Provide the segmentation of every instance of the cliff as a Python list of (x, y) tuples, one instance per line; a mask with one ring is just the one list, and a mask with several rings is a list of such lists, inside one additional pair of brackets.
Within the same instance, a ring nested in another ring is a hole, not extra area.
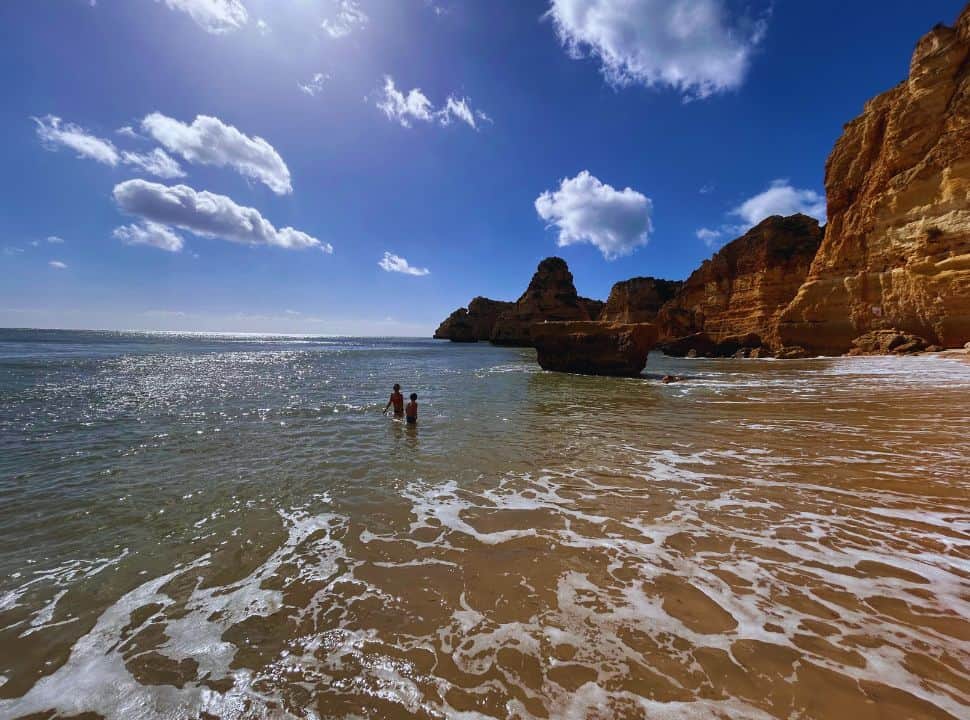
[(624, 323), (634, 323), (653, 322), (664, 304), (673, 299), (684, 282), (663, 280), (650, 277), (636, 277), (629, 280), (617, 282), (612, 288), (608, 299), (598, 319), (605, 322)]
[(514, 303), (493, 300), (482, 297), (476, 297), (469, 304), (468, 308), (460, 308), (451, 314), (438, 328), (433, 337), (437, 339), (445, 339), (457, 342), (476, 342), (482, 340), (489, 340), (498, 316), (514, 307)]
[(806, 277), (824, 233), (817, 220), (797, 214), (786, 218), (778, 216), (769, 217), (740, 237), (729, 243), (692, 273), (673, 299), (664, 305), (657, 318), (662, 340), (670, 340), (704, 332), (714, 344), (733, 337), (757, 335), (763, 345), (774, 347), (779, 345), (776, 333), (777, 319), (795, 296)]
[(540, 263), (527, 289), (514, 305), (499, 316), (494, 326), (491, 339), (495, 344), (525, 346), (532, 346), (531, 328), (536, 322), (551, 321), (591, 320), (590, 309), (585, 299), (579, 297), (574, 285), (573, 277), (565, 261), (557, 257), (549, 257)]
[(825, 180), (829, 222), (824, 240), (803, 286), (779, 320), (778, 333), (783, 344), (803, 346), (813, 353), (835, 354), (848, 351), (854, 338), (875, 330), (890, 329), (911, 333), (943, 347), (960, 347), (970, 339), (970, 5), (966, 6), (954, 27), (938, 25), (919, 41), (912, 57), (908, 80), (867, 103), (862, 114), (846, 126), (827, 162)]

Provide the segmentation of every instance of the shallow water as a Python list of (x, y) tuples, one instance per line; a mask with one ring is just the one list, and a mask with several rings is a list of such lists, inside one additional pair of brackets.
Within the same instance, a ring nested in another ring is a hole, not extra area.
[[(278, 717), (561, 718), (962, 718), (970, 709), (970, 367), (933, 357), (768, 361), (688, 361), (652, 356), (644, 379), (626, 381), (539, 372), (531, 351), (427, 341), (0, 331), (0, 717), (95, 714), (110, 718)], [(380, 414), (393, 381), (420, 395), (420, 425), (411, 429)], [(656, 379), (667, 371), (689, 376), (688, 382), (664, 386)]]

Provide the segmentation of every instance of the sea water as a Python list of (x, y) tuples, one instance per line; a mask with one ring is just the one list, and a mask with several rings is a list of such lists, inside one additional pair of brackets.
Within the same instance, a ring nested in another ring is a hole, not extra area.
[[(693, 361), (652, 356), (641, 379), (594, 378), (541, 372), (531, 350), (419, 340), (0, 330), (0, 717), (78, 715), (130, 718), (966, 718), (970, 706), (970, 366), (936, 357)], [(381, 414), (394, 382), (419, 396), (419, 424), (411, 427)], [(679, 384), (658, 382), (667, 372), (686, 376)]]

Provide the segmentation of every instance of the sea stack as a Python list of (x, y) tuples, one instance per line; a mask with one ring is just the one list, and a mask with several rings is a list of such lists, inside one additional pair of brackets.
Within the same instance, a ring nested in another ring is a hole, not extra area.
[(649, 352), (657, 340), (657, 326), (650, 323), (629, 324), (587, 321), (537, 323), (532, 327), (531, 336), (536, 348), (538, 364), (545, 370), (583, 374), (628, 377), (638, 377), (646, 365)]
[(970, 338), (970, 61), (970, 4), (952, 27), (938, 25), (920, 40), (912, 57), (908, 80), (866, 103), (862, 114), (846, 126), (827, 162), (825, 180), (829, 222), (824, 240), (803, 286), (779, 320), (778, 333), (783, 344), (801, 346), (816, 354), (837, 354), (849, 351), (854, 339), (874, 330), (893, 329), (948, 348), (962, 347)]
[(501, 314), (496, 321), (491, 337), (492, 342), (502, 345), (532, 346), (531, 328), (535, 323), (547, 321), (592, 321), (588, 300), (579, 297), (574, 284), (572, 275), (565, 261), (558, 257), (550, 257), (541, 261), (528, 287), (512, 308)]

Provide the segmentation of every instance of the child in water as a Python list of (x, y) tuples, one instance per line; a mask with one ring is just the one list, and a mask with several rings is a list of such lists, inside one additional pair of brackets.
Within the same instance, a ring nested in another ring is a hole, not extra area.
[(416, 424), (418, 408), (417, 399), (417, 393), (411, 393), (409, 402), (406, 408), (406, 422), (409, 424)]
[(400, 384), (394, 384), (393, 391), (387, 404), (384, 409), (384, 415), (393, 403), (394, 409), (394, 415), (398, 417), (404, 414), (404, 399), (403, 395), (400, 391)]

